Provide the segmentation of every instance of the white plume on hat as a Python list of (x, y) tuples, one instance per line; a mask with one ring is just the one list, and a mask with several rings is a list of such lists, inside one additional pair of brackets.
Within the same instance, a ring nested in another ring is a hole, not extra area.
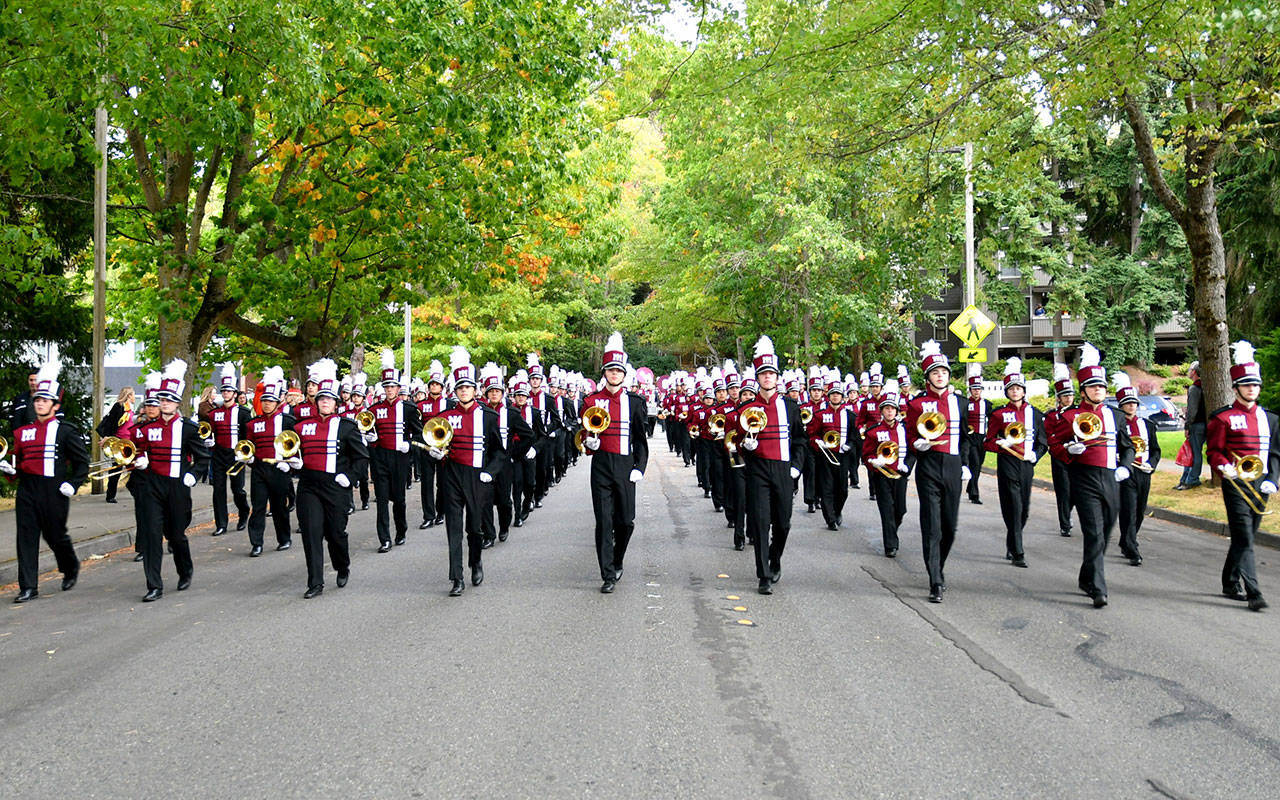
[(264, 372), (262, 380), (264, 386), (275, 386), (284, 383), (284, 374), (283, 369), (279, 366), (272, 366), (267, 368)]
[(907, 366), (903, 364), (899, 364), (897, 369), (897, 373), (900, 380), (905, 377), (909, 379), (910, 374)]
[(870, 376), (868, 372), (864, 371), (859, 377), (859, 384), (869, 384), (870, 380)]
[(722, 371), (724, 375), (736, 374), (738, 371), (735, 362), (731, 359), (726, 359), (723, 364)]
[(1100, 361), (1100, 354), (1097, 348), (1090, 343), (1085, 342), (1080, 349), (1080, 368), (1093, 367), (1099, 365)]
[(443, 375), (443, 367), (441, 363), (438, 359), (433, 359), (431, 362), (428, 370), (429, 376), (434, 375)]
[(367, 384), (367, 374), (364, 372), (357, 372), (352, 375), (352, 386), (362, 386)]
[(540, 365), (540, 362), (538, 354), (533, 352), (527, 353), (526, 362), (526, 367), (531, 367), (536, 365)]
[(174, 359), (165, 366), (162, 379), (173, 379), (184, 380), (187, 368), (187, 361), (180, 359)]
[(1070, 367), (1065, 363), (1059, 362), (1054, 364), (1054, 372), (1053, 377), (1055, 382), (1062, 381), (1070, 379)]
[[(981, 365), (974, 363), (969, 363), (966, 368), (967, 377), (977, 377), (981, 375)], [(1005, 374), (1009, 374), (1007, 368)]]
[(1112, 381), (1114, 386), (1117, 391), (1123, 389), (1132, 387), (1130, 376), (1125, 371), (1117, 371), (1112, 374)]
[[(627, 389), (631, 389), (633, 387), (636, 375), (637, 374), (635, 368), (629, 363), (627, 362), (623, 386)], [(577, 376), (578, 381), (582, 381), (582, 376)], [(720, 372), (717, 368), (716, 373)], [(618, 337), (620, 342), (620, 333)]]
[(229, 379), (234, 381), (236, 374), (236, 366), (234, 362), (226, 362), (221, 367), (221, 376), (224, 382)]
[(1004, 375), (1021, 374), (1022, 363), (1020, 358), (1016, 356), (1008, 358), (1004, 371)]
[(846, 373), (844, 377), (845, 384), (855, 384), (857, 381), (857, 377), (852, 373)]
[(454, 346), (451, 351), (450, 358), (450, 372), (453, 373), (460, 368), (471, 364), (471, 360), (470, 355), (466, 348), (461, 346)]
[(510, 380), (511, 383), (523, 382), (527, 382), (528, 376), (525, 369), (517, 369)]
[(808, 376), (810, 379), (822, 377), (825, 372), (822, 366), (815, 365), (808, 368)]
[(624, 346), (622, 334), (615, 330), (608, 338), (604, 348), (605, 352), (616, 351), (624, 351)]
[(381, 352), (381, 368), (385, 370), (390, 369), (394, 369), (395, 365), (395, 356), (393, 350), (384, 347)]
[[(146, 374), (144, 385), (144, 391), (153, 391), (159, 389), (161, 384), (162, 376), (159, 371), (153, 371)], [(283, 380), (283, 371), (280, 370), (281, 376), (280, 380)], [(274, 368), (279, 370), (280, 368)]]
[(318, 383), (324, 380), (337, 380), (337, 367), (335, 362), (331, 359), (327, 358), (323, 358), (312, 364), (309, 368), (308, 372), (312, 379)]
[(761, 335), (754, 346), (754, 354), (758, 356), (775, 353), (773, 342), (767, 335)]
[(742, 376), (743, 380), (755, 380), (756, 378), (755, 370), (753, 366), (748, 366), (743, 369)]
[[(52, 381), (56, 382), (62, 366), (60, 360), (55, 358), (41, 365), (36, 373), (37, 383), (45, 381)], [(185, 374), (185, 362), (181, 362), (183, 366), (183, 371)]]
[[(712, 367), (710, 374), (711, 380), (714, 382), (723, 381), (723, 374), (720, 367)], [(630, 372), (634, 372), (633, 368)], [(630, 368), (630, 365), (627, 366)]]
[(882, 366), (880, 362), (873, 362), (871, 366), (869, 371), (871, 375), (882, 374)]
[(897, 395), (900, 389), (898, 382), (894, 379), (888, 379), (883, 386), (883, 393)]
[(1234, 365), (1239, 365), (1253, 363), (1255, 359), (1255, 348), (1251, 343), (1245, 340), (1240, 340), (1230, 345), (1232, 351), (1233, 361)]
[(487, 385), (489, 381), (496, 381), (496, 386), (502, 387), (501, 371), (498, 365), (494, 361), (489, 361), (481, 368), (480, 377), (481, 383)]
[(933, 339), (929, 339), (921, 345), (920, 352), (921, 361), (931, 356), (941, 355), (941, 348), (939, 343)]

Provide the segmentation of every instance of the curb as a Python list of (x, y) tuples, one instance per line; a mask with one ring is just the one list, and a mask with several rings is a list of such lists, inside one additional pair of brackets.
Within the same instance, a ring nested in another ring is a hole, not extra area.
[[(1226, 523), (1161, 507), (1148, 505), (1148, 516), (1212, 534), (1224, 538), (1230, 538)], [(1280, 535), (1259, 531), (1255, 537), (1255, 544), (1275, 549), (1280, 549)], [(1034, 478), (1032, 482), (1033, 487), (1053, 492), (1052, 481)], [(982, 470), (984, 474), (996, 476), (996, 469), (984, 466)]]

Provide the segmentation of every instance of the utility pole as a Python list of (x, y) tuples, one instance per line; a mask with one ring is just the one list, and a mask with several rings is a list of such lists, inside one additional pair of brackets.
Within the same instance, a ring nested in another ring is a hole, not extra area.
[(974, 231), (974, 192), (972, 175), (973, 167), (973, 142), (966, 142), (963, 151), (965, 178), (965, 267), (966, 271), (965, 298), (966, 307), (974, 304), (976, 295), (975, 290), (975, 254)]
[[(94, 191), (94, 279), (92, 353), (92, 387), (91, 412), (94, 431), (92, 435), (94, 461), (100, 459), (100, 436), (95, 432), (101, 420), (104, 389), (105, 335), (105, 295), (107, 168), (107, 109), (100, 103), (95, 110), (94, 138), (98, 160), (95, 166)], [(95, 494), (103, 491), (103, 481), (99, 479), (94, 481), (90, 491)], [(105, 57), (106, 39), (103, 33), (100, 44), (101, 50)]]
[(404, 338), (404, 375), (403, 380), (406, 385), (411, 381), (411, 354), (412, 332), (412, 305), (409, 301), (404, 304), (403, 316)]

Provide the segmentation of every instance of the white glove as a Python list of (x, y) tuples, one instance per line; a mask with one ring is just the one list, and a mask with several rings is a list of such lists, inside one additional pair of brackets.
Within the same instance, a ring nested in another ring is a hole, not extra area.
[(275, 467), (279, 470), (286, 473), (290, 471), (290, 463), (286, 460), (276, 461)]
[(636, 469), (632, 469), (630, 472), (629, 477), (630, 482), (635, 483), (640, 482), (643, 478), (643, 474), (640, 470)]
[(900, 473), (905, 474), (909, 473), (909, 468), (905, 462), (900, 462), (897, 468)]
[(75, 488), (68, 482), (62, 482), (59, 487), (59, 492), (66, 497), (72, 497), (75, 493)]
[(1032, 464), (1036, 464), (1037, 458), (1036, 453), (1032, 450), (1027, 450), (1023, 455), (1023, 460), (1024, 460)]
[(396, 447), (396, 451), (400, 453), (408, 453), (410, 449), (410, 445), (408, 441), (402, 439), (397, 441)]
[(872, 466), (878, 468), (882, 468), (888, 465), (888, 460), (878, 457), (874, 457), (867, 462)]
[(913, 447), (918, 451), (926, 451), (931, 449), (933, 445), (933, 440), (923, 438), (919, 438), (913, 442)]
[(1224, 478), (1231, 479), (1236, 479), (1238, 475), (1236, 468), (1230, 464), (1224, 464), (1218, 468), (1220, 473)]
[(370, 431), (362, 435), (366, 444), (371, 444), (377, 441), (378, 437), (376, 431)]
[(584, 437), (583, 443), (586, 449), (594, 451), (598, 450), (601, 445), (601, 442), (599, 438), (594, 436)]
[(1013, 448), (1015, 444), (1019, 443), (1019, 440), (1005, 438), (997, 439), (996, 444), (1003, 449), (1009, 449)]
[(1084, 443), (1076, 441), (1068, 443), (1065, 447), (1066, 451), (1073, 456), (1077, 456), (1082, 454), (1086, 451), (1087, 447)]
[(842, 453), (848, 453), (851, 449), (851, 445), (847, 444), (840, 445), (839, 452)]
[(195, 474), (187, 473), (183, 475), (182, 481), (184, 485), (188, 488), (193, 488), (196, 482)]
[(553, 439), (557, 437), (557, 432), (553, 430), (549, 433), (549, 437)]
[(427, 450), (429, 456), (436, 460), (442, 460), (445, 458), (446, 452), (440, 448), (430, 447)]
[(343, 473), (335, 473), (334, 480), (341, 488), (350, 488), (351, 483), (347, 476)]
[(816, 439), (815, 442), (816, 446), (821, 449), (831, 449), (827, 442), (823, 439)]
[(962, 465), (961, 474), (962, 481), (968, 481), (972, 478), (972, 474), (970, 470), (967, 466)]
[(801, 475), (801, 471), (793, 466), (790, 470), (790, 476), (793, 480), (798, 479)]
[(758, 439), (746, 438), (741, 443), (741, 448), (749, 452), (752, 452), (758, 448)]
[(147, 455), (144, 454), (136, 457), (133, 463), (134, 468), (138, 470), (146, 470), (149, 464), (149, 459)]
[(214, 447), (215, 442), (214, 438), (210, 437), (202, 440), (205, 446), (210, 448)]
[(1259, 486), (1259, 491), (1264, 495), (1270, 495), (1276, 493), (1277, 487), (1275, 483), (1269, 480), (1264, 480)]
[(293, 470), (300, 471), (303, 466), (303, 462), (301, 456), (295, 456), (287, 460), (288, 466)]
[(537, 454), (536, 448), (531, 447), (527, 452), (525, 458), (528, 459), (535, 459)]
[(1115, 479), (1117, 483), (1122, 482), (1130, 477), (1130, 472), (1128, 468), (1123, 466), (1118, 466), (1115, 471)]
[(479, 475), (479, 479), (481, 483), (487, 484), (492, 483), (494, 477), (490, 474), (482, 471)]
[(0, 473), (3, 473), (7, 475), (12, 475), (16, 474), (16, 469), (13, 464), (8, 461), (0, 461)]

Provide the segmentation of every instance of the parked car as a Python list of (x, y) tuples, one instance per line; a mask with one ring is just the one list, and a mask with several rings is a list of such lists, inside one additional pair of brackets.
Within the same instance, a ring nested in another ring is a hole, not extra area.
[[(1157, 432), (1168, 431), (1179, 431), (1183, 429), (1183, 423), (1182, 414), (1167, 396), (1149, 395), (1140, 395), (1138, 399), (1139, 403), (1139, 415), (1154, 422)], [(1107, 399), (1106, 404), (1113, 408), (1119, 409), (1113, 399)]]

